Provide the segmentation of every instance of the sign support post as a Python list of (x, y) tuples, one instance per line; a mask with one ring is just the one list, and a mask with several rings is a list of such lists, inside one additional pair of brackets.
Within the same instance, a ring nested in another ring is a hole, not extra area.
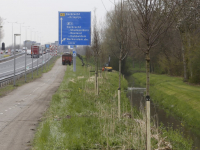
[(76, 46), (74, 46), (73, 53), (73, 72), (76, 72)]

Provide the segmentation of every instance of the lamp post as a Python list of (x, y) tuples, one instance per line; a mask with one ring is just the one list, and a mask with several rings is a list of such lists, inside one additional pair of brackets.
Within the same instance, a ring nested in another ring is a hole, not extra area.
[(48, 55), (48, 69), (49, 67), (49, 52), (47, 53)]
[[(32, 63), (32, 80), (33, 78), (33, 53), (31, 49), (31, 53)], [(32, 32), (35, 32), (33, 31), (34, 29), (34, 28), (32, 28), (33, 30), (32, 29), (31, 32), (31, 36), (32, 44), (33, 44)], [(32, 47), (32, 45), (30, 46)]]
[(33, 78), (33, 56), (32, 45), (31, 46), (31, 52), (32, 64), (32, 80)]
[[(20, 25), (20, 35), (21, 33), (21, 24), (25, 24), (23, 23), (19, 23)], [(21, 35), (20, 37), (20, 48), (21, 46)]]
[(40, 45), (39, 47), (39, 56), (37, 58), (37, 77), (38, 75), (38, 60), (40, 56)]
[(30, 40), (26, 40), (25, 43), (25, 83), (26, 81), (26, 59), (27, 53), (26, 42), (30, 42)]
[(45, 49), (45, 71), (46, 69), (46, 47)]
[(42, 74), (43, 72), (43, 46), (42, 48)]
[(13, 47), (13, 34), (14, 36), (13, 31), (13, 23), (18, 23), (16, 22), (7, 22), (12, 24), (12, 49)]
[(15, 51), (16, 53), (15, 48), (16, 40), (16, 36), (20, 36), (22, 34), (14, 34), (14, 81), (13, 85), (15, 86), (15, 68), (16, 64), (15, 61), (16, 63), (15, 59), (16, 55), (15, 57)]

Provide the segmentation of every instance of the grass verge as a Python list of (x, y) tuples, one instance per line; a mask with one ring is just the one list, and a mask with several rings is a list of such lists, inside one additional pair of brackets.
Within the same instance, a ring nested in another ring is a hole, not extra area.
[[(200, 91), (200, 87), (198, 86), (190, 85), (182, 81), (182, 78), (178, 77), (172, 77), (165, 75), (161, 75), (151, 74), (150, 77), (150, 94), (153, 99), (152, 100), (162, 106), (166, 111), (166, 112), (170, 113), (174, 115), (183, 121), (183, 123), (189, 127), (189, 129), (199, 136), (200, 136), (200, 97), (199, 95)], [(145, 86), (146, 78), (146, 74), (144, 73), (135, 73), (133, 75), (135, 79), (135, 83), (142, 86)]]
[[(126, 80), (122, 80), (121, 105), (121, 119), (119, 120), (117, 116), (117, 98), (118, 74), (113, 72), (104, 72), (99, 79), (99, 96), (94, 95), (94, 76), (90, 73), (88, 68), (81, 66), (81, 62), (77, 58), (77, 69), (75, 73), (72, 66), (68, 66), (63, 80), (57, 92), (53, 95), (50, 107), (44, 116), (37, 130), (33, 143), (32, 150), (51, 150), (55, 149), (64, 150), (103, 149), (145, 149), (145, 132), (145, 116), (130, 107), (129, 99), (126, 96), (125, 90), (128, 84)], [(191, 149), (192, 142), (182, 138), (181, 133), (174, 131), (169, 132), (163, 129), (156, 129), (154, 125), (152, 125), (152, 149), (165, 147), (172, 144), (174, 149)], [(164, 136), (167, 137), (164, 141)]]
[(36, 79), (41, 77), (43, 73), (45, 73), (51, 70), (55, 63), (55, 61), (60, 57), (56, 57), (58, 58), (55, 58), (49, 61), (49, 68), (47, 64), (46, 66), (46, 70), (45, 68), (45, 64), (43, 67), (44, 67), (43, 70), (41, 66), (38, 70), (38, 74), (37, 75), (37, 70), (33, 71), (33, 80), (32, 77), (32, 73), (27, 74), (26, 78), (27, 78), (26, 82), (25, 81), (25, 77), (23, 77), (18, 80), (16, 80), (16, 86), (13, 86), (13, 83), (11, 83), (1, 88), (0, 89), (0, 97), (2, 97), (9, 93), (18, 87), (24, 85), (25, 83), (28, 83), (34, 81)]

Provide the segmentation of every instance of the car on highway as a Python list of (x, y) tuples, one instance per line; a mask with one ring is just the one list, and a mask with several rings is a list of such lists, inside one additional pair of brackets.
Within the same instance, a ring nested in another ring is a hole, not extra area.
[(23, 49), (18, 49), (18, 53), (19, 51), (21, 54), (22, 50)]
[(8, 52), (8, 50), (5, 50), (6, 55)]
[(31, 50), (29, 48), (27, 51), (27, 55), (31, 55)]

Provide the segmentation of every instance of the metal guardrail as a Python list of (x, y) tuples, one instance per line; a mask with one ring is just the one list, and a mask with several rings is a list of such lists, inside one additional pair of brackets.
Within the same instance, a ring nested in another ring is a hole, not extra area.
[[(12, 72), (12, 74), (2, 78), (0, 78), (0, 88), (4, 86), (9, 84), (14, 81), (14, 75)], [(16, 81), (17, 80), (24, 76), (25, 74), (25, 70), (22, 71), (18, 72), (15, 74), (16, 79), (15, 77)], [(33, 68), (26, 71), (26, 74), (32, 73), (32, 69), (34, 72), (37, 68), (37, 66), (33, 67)], [(40, 64), (38, 66), (39, 69), (41, 67), (50, 61), (53, 57), (51, 57), (46, 61), (44, 62), (46, 63)]]
[[(9, 60), (10, 59), (14, 57), (14, 55), (11, 56), (3, 58), (0, 58), (0, 62), (3, 61)], [(23, 52), (21, 53), (15, 54), (15, 56), (23, 55), (25, 53)]]

